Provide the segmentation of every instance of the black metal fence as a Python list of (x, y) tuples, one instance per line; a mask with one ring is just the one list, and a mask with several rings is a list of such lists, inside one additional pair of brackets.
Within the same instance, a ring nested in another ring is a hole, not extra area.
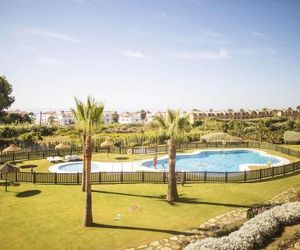
[[(70, 149), (66, 150), (57, 150), (53, 148), (46, 149), (42, 150), (24, 150), (17, 152), (0, 153), (0, 163), (15, 161), (28, 160), (40, 159), (51, 156), (60, 156), (76, 154), (82, 154), (82, 147), (76, 146), (73, 145)], [(101, 153), (130, 154), (152, 154), (157, 153), (166, 153), (168, 149), (167, 145), (159, 145), (155, 147), (142, 146), (134, 147), (115, 147), (103, 148), (97, 145), (93, 147), (93, 153)], [(248, 147), (254, 148), (260, 147), (260, 144), (256, 142), (227, 142), (225, 146), (220, 142), (210, 142), (206, 143), (200, 142), (190, 142), (186, 143), (177, 143), (177, 150), (182, 150), (202, 148), (219, 148)], [(300, 151), (299, 153), (299, 159), (300, 157)]]
[[(277, 167), (255, 170), (239, 172), (209, 172), (205, 171), (197, 172), (176, 172), (176, 181), (185, 183), (194, 182), (245, 182), (265, 180), (271, 178), (288, 175), (300, 172), (300, 161)], [(91, 174), (91, 180), (93, 184), (110, 183), (167, 183), (168, 172), (100, 172)], [(15, 173), (0, 173), (0, 179), (7, 179), (8, 181), (56, 184), (81, 184), (81, 173), (64, 173), (20, 172)], [(300, 158), (300, 153), (299, 151), (268, 143), (247, 142), (237, 143), (228, 143), (224, 145), (221, 143), (206, 143), (194, 142), (192, 143), (178, 144), (176, 148), (181, 149), (207, 148), (214, 147), (226, 147), (230, 148), (235, 147), (242, 147), (270, 149), (281, 153)], [(168, 148), (164, 145), (156, 148), (139, 147), (131, 148), (132, 152), (137, 153), (154, 153), (155, 151), (165, 153)], [(48, 151), (37, 151), (27, 152), (27, 157), (34, 157), (41, 158), (50, 155), (58, 155), (58, 151)], [(128, 148), (112, 148), (110, 149), (101, 149), (101, 152), (121, 152), (121, 154), (128, 151)], [(25, 152), (21, 152), (14, 155), (15, 159), (16, 160), (24, 157)], [(80, 153), (74, 148), (69, 151), (64, 151), (65, 154)], [(94, 152), (99, 152), (95, 148)], [(24, 158), (27, 159), (35, 159), (33, 158)]]
[[(300, 172), (300, 162), (296, 162), (281, 166), (263, 169), (239, 172), (209, 172), (205, 171), (199, 172), (177, 172), (176, 175), (177, 182), (183, 183), (204, 182), (247, 182), (264, 180), (275, 177), (289, 175), (295, 173)], [(92, 184), (111, 183), (167, 183), (168, 172), (100, 172), (98, 173), (91, 173), (91, 180)], [(13, 182), (26, 182), (37, 183), (60, 184), (80, 184), (82, 178), (81, 173), (56, 173), (26, 172), (17, 172), (15, 173), (0, 173), (0, 179), (6, 180)]]

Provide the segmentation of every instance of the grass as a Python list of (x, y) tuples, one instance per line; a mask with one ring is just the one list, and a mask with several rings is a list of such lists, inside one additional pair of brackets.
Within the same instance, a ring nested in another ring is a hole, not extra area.
[[(93, 161), (114, 162), (127, 162), (148, 159), (153, 159), (153, 154), (128, 154), (122, 155), (118, 154), (114, 154), (98, 153), (94, 153), (93, 156)], [(54, 164), (49, 163), (46, 159), (40, 159), (40, 160), (18, 161), (14, 163), (16, 166), (29, 165), (37, 165), (37, 167), (33, 169), (35, 170), (33, 171), (42, 172), (48, 172), (48, 168)], [(280, 153), (275, 151), (265, 149), (261, 150), (273, 155), (283, 157), (291, 161), (292, 162), (299, 161), (299, 159), (298, 158), (283, 154)], [(192, 149), (193, 150), (178, 151), (178, 153), (191, 153), (195, 151), (195, 149)], [(259, 166), (254, 167), (250, 170), (255, 170), (263, 167), (256, 168)], [(158, 154), (158, 157), (164, 156), (167, 154)], [(22, 171), (31, 171), (31, 169), (22, 169)], [(119, 158), (121, 157), (122, 159)]]
[(272, 240), (265, 249), (268, 250), (282, 250), (289, 249), (290, 246), (293, 247), (293, 245), (296, 241), (300, 239), (300, 224), (295, 224), (297, 225), (288, 226), (284, 228), (280, 235), (279, 235), (273, 239)]
[(294, 145), (287, 144), (283, 145), (284, 147), (292, 149), (299, 150), (300, 152), (300, 145)]
[[(300, 183), (300, 174), (286, 178), (258, 183), (234, 184), (215, 184), (211, 183), (189, 184), (183, 187), (178, 185), (178, 190), (181, 195), (181, 201), (173, 205), (164, 201), (163, 196), (166, 192), (167, 185), (159, 184), (145, 184), (93, 185), (93, 213), (96, 226), (92, 228), (85, 228), (81, 227), (84, 205), (84, 195), (80, 190), (80, 186), (72, 185), (46, 185), (22, 184), (18, 186), (12, 186), (8, 188), (9, 192), (4, 192), (4, 187), (0, 187), (0, 235), (1, 249), (56, 249), (122, 249), (147, 243), (197, 227), (203, 222), (217, 215), (233, 209), (244, 207), (263, 202), (290, 187)], [(120, 212), (122, 220), (115, 221), (114, 217)]]

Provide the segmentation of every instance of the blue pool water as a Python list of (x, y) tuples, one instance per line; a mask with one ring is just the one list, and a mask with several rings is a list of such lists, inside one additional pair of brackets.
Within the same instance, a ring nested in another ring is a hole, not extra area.
[[(83, 162), (71, 162), (73, 163), (65, 164), (59, 167), (59, 169), (66, 172), (73, 173), (82, 172), (83, 166)], [(91, 171), (93, 172), (98, 172), (100, 167), (99, 164), (95, 163), (92, 162), (91, 167)]]
[[(203, 151), (196, 154), (178, 155), (176, 157), (176, 170), (180, 171), (212, 171), (216, 172), (235, 171), (239, 171), (239, 165), (244, 164), (266, 164), (271, 163), (273, 164), (281, 162), (278, 158), (262, 154), (258, 152), (250, 150), (231, 150), (225, 151)], [(160, 170), (168, 169), (168, 159), (159, 159), (157, 165), (157, 169)], [(143, 166), (151, 168), (154, 168), (153, 163), (153, 159), (142, 163)]]

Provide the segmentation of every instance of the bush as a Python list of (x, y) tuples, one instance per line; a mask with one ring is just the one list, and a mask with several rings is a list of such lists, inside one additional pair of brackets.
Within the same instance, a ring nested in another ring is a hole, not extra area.
[(300, 132), (290, 131), (286, 131), (284, 134), (284, 139), (285, 143), (290, 144), (300, 144)]
[(185, 249), (188, 250), (208, 250), (212, 249), (217, 250), (240, 250), (261, 249), (263, 245), (266, 241), (271, 239), (280, 229), (283, 226), (297, 223), (300, 219), (300, 202), (292, 202), (271, 209), (261, 214), (246, 222), (239, 230), (232, 233), (227, 236), (219, 238), (213, 238), (209, 237), (194, 243), (189, 244)]
[(238, 142), (242, 141), (242, 139), (234, 136), (232, 136), (226, 133), (221, 132), (218, 132), (214, 133), (210, 133), (205, 135), (201, 137), (201, 141), (206, 142), (220, 142), (224, 141), (231, 142)]

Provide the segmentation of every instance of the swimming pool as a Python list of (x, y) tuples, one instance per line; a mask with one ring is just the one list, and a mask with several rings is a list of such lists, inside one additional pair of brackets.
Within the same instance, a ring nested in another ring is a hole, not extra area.
[[(186, 171), (188, 172), (199, 171), (223, 172), (227, 171), (231, 172), (247, 170), (250, 165), (263, 165), (270, 164), (273, 166), (283, 165), (289, 163), (288, 159), (271, 155), (259, 150), (239, 149), (229, 149), (225, 150), (200, 150), (190, 154), (177, 154), (176, 159), (176, 171)], [(156, 169), (153, 165), (153, 159), (148, 160), (128, 162), (92, 162), (91, 169), (92, 172), (109, 172), (132, 171), (168, 171), (168, 159), (166, 155), (165, 157), (159, 158), (157, 164)], [(54, 165), (48, 168), (50, 172), (65, 173), (73, 173), (82, 172), (83, 164), (82, 162), (70, 162), (66, 163), (62, 163)]]
[[(176, 159), (176, 170), (181, 171), (186, 171), (190, 172), (197, 171), (223, 172), (227, 171), (231, 172), (247, 170), (250, 165), (265, 165), (270, 164), (273, 166), (289, 163), (286, 159), (279, 157), (273, 156), (258, 150), (234, 149), (236, 150), (205, 150), (196, 152), (192, 154), (177, 154)], [(168, 158), (163, 158), (158, 160), (156, 168), (159, 170), (168, 170)], [(148, 160), (143, 162), (142, 165), (150, 168), (154, 168), (153, 161)]]

